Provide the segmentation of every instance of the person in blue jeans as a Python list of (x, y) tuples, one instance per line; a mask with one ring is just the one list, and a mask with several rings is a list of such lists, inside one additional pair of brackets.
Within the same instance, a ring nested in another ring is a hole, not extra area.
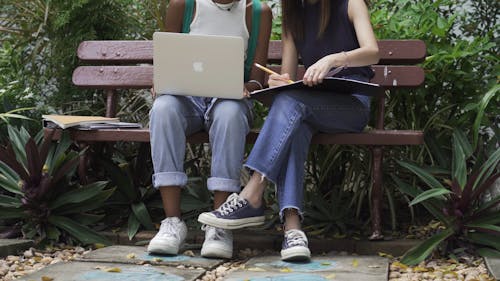
[[(214, 209), (218, 208), (231, 193), (241, 191), (240, 176), (246, 139), (252, 119), (252, 103), (247, 99), (233, 100), (185, 96), (177, 96), (164, 94), (155, 98), (150, 114), (151, 149), (154, 172), (152, 185), (160, 190), (166, 218), (162, 221), (159, 231), (150, 242), (147, 249), (149, 253), (177, 254), (187, 235), (187, 225), (182, 221), (180, 204), (181, 190), (187, 183), (188, 178), (184, 170), (186, 136), (201, 130), (206, 130), (209, 134), (212, 156), (210, 177), (207, 183), (208, 189), (214, 192)], [(252, 32), (258, 32), (257, 41), (254, 56), (254, 62), (266, 64), (272, 19), (272, 12), (268, 6), (255, 0), (195, 0), (192, 21), (188, 22), (190, 34), (218, 35), (243, 37), (247, 52)], [(206, 257), (232, 258), (233, 248), (231, 231), (203, 225), (205, 232), (205, 240), (202, 247), (201, 254)], [(165, 27), (167, 32), (181, 32), (188, 0), (170, 0), (167, 11)], [(257, 69), (251, 69), (248, 81), (242, 87), (242, 97), (254, 90), (261, 89), (264, 74)], [(251, 30), (254, 4), (261, 4), (259, 30)], [(222, 78), (215, 83), (225, 83)], [(224, 58), (220, 58), (220, 63), (224, 64)]]
[[(262, 198), (267, 179), (276, 185), (281, 218), (284, 223), (284, 237), (281, 254), (283, 260), (305, 260), (311, 258), (306, 235), (301, 229), (304, 173), (304, 166), (312, 136), (317, 132), (337, 133), (362, 131), (369, 119), (370, 99), (360, 93), (350, 95), (307, 90), (284, 90), (277, 94), (257, 140), (244, 166), (253, 171), (251, 178), (240, 194), (233, 194), (215, 211), (200, 214), (198, 220), (205, 224), (227, 229), (233, 229), (262, 224), (264, 220), (264, 210)], [(286, 84), (286, 80), (296, 78), (298, 59), (299, 54), (307, 70), (302, 78), (305, 84), (311, 86), (321, 83), (331, 70), (340, 70), (336, 76), (368, 82), (375, 75), (368, 65), (377, 63), (379, 59), (377, 42), (370, 21), (367, 5), (363, 0), (309, 0), (301, 1), (281, 0), (283, 16), (283, 30), (282, 35), (283, 51), (282, 74), (269, 76), (270, 87)]]

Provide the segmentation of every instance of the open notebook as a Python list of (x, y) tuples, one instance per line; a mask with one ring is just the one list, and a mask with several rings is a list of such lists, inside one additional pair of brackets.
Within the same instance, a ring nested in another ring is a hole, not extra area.
[(51, 128), (58, 127), (64, 129), (71, 128), (75, 128), (85, 130), (99, 129), (120, 128), (142, 128), (141, 124), (135, 123), (120, 122), (118, 118), (112, 118), (97, 116), (85, 116), (63, 115), (42, 115), (44, 127)]

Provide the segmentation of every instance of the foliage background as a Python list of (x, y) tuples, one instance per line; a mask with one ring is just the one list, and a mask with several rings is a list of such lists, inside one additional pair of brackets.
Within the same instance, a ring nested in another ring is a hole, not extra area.
[[(462, 128), (470, 135), (481, 98), (489, 89), (498, 84), (499, 70), (499, 32), (500, 2), (485, 0), (474, 1), (458, 0), (373, 0), (371, 4), (372, 23), (379, 39), (421, 39), (427, 43), (428, 56), (423, 65), (426, 72), (425, 86), (415, 90), (393, 92), (389, 93), (386, 127), (396, 129), (423, 129), (426, 133), (426, 145), (419, 147), (399, 147), (387, 149), (384, 166), (386, 175), (393, 174), (410, 181), (415, 177), (396, 164), (397, 159), (438, 167), (446, 167), (449, 162), (442, 150), (448, 149), (453, 128)], [(40, 129), (40, 115), (48, 113), (100, 114), (104, 112), (103, 92), (77, 89), (71, 82), (72, 71), (78, 63), (75, 52), (80, 41), (100, 39), (151, 39), (154, 30), (161, 30), (168, 1), (150, 0), (77, 0), (73, 1), (53, 0), (0, 0), (0, 115), (17, 108), (34, 107), (23, 113), (33, 121), (13, 119), (0, 122), (0, 144), (7, 144), (6, 123), (23, 126), (33, 133)], [(338, 236), (361, 234), (368, 227), (370, 183), (370, 155), (365, 148), (345, 146), (312, 147), (307, 167), (306, 191), (306, 208), (309, 230), (319, 234), (326, 233)], [(384, 227), (393, 231), (408, 230), (409, 224), (427, 223), (428, 217), (425, 209), (408, 208), (408, 199), (397, 191), (396, 185), (385, 175), (385, 211), (391, 218)], [(189, 207), (183, 210), (192, 217), (197, 203), (206, 202), (204, 178), (208, 176), (209, 153), (202, 147), (190, 147), (186, 165), (191, 174), (191, 184), (184, 199)], [(147, 123), (147, 115), (151, 102), (147, 91), (122, 91), (118, 115), (124, 120)], [(480, 141), (498, 143), (499, 95), (495, 94), (486, 108), (481, 120)], [(120, 167), (130, 165), (138, 156), (138, 147), (133, 144), (118, 144), (113, 147), (96, 148)], [(275, 11), (272, 39), (280, 39), (281, 29), (278, 1), (268, 1)], [(266, 199), (272, 210), (276, 207), (273, 191), (266, 193)], [(109, 179), (109, 175), (99, 173), (94, 166), (94, 178)], [(266, 108), (257, 107), (260, 122), (265, 118)], [(150, 189), (150, 182), (146, 181), (140, 188)], [(146, 207), (158, 207), (156, 203)], [(161, 214), (153, 220), (161, 220)]]

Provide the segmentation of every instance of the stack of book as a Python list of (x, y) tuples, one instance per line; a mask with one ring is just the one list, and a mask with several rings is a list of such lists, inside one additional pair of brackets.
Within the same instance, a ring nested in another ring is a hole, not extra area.
[(62, 128), (60, 129), (74, 128), (80, 130), (89, 130), (108, 129), (125, 128), (129, 129), (134, 128), (138, 129), (143, 127), (140, 123), (136, 123), (120, 122), (118, 118), (112, 118), (96, 116), (85, 116), (63, 115), (42, 115), (43, 121), (43, 126), (47, 128)]

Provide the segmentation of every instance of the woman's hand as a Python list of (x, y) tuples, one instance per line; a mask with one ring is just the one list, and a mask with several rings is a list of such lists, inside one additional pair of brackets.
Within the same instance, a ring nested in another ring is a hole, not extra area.
[(329, 55), (322, 58), (308, 68), (305, 73), (303, 79), (304, 84), (311, 86), (321, 83), (328, 73), (335, 65), (333, 65), (333, 57), (335, 55)]
[(269, 87), (273, 87), (285, 85), (289, 84), (290, 79), (290, 75), (287, 73), (279, 75), (273, 74), (272, 73), (269, 77), (268, 81)]

